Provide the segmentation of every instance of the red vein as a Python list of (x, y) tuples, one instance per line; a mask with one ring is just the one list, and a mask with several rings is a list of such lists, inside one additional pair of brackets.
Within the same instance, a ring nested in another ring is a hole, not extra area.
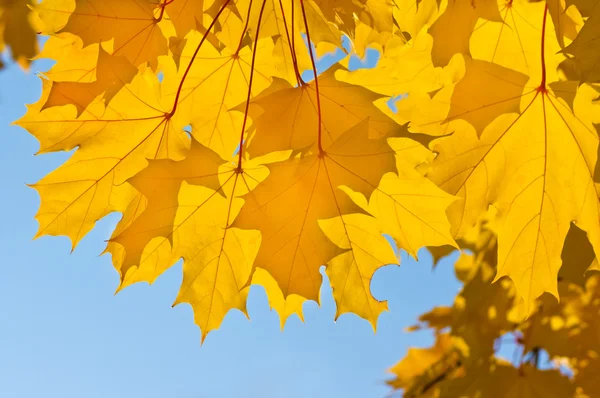
[(243, 151), (243, 140), (247, 122), (250, 101), (252, 89), (252, 85), (254, 74), (254, 70), (256, 55), (257, 52), (256, 47), (258, 43), (259, 34), (261, 23), (262, 18), (266, 3), (266, 0), (263, 0), (258, 19), (255, 37), (254, 46), (255, 47), (252, 56), (249, 81), (248, 86), (247, 97), (245, 106), (244, 117), (241, 130), (240, 137), (238, 155), (238, 164), (236, 170), (237, 173), (241, 173), (242, 169), (243, 157), (242, 159)]
[[(246, 17), (246, 21), (243, 30), (241, 31), (240, 40), (236, 51), (234, 52), (236, 56), (239, 52), (241, 50), (244, 36), (248, 28), (253, 2), (253, 0), (250, 0), (249, 2), (247, 15)], [(259, 20), (258, 25), (260, 25), (260, 17)]]
[[(288, 28), (285, 14), (282, 2), (282, 0), (279, 0), (279, 3), (282, 15), (283, 22), (287, 39), (288, 46), (291, 54), (293, 66), (298, 86), (302, 85), (302, 80), (298, 68), (297, 64), (297, 60), (295, 52), (295, 48), (292, 46), (292, 42), (290, 40), (290, 36)], [(292, 14), (294, 5), (292, 2)], [(292, 37), (294, 34), (293, 30), (292, 31)], [(294, 28), (292, 24), (292, 29)]]
[(310, 58), (314, 75), (315, 87), (317, 103), (318, 121), (318, 145), (319, 153), (322, 154), (324, 153), (322, 146), (321, 140), (322, 132), (322, 115), (320, 97), (319, 88), (318, 77), (314, 54), (313, 53), (309, 30), (303, 0), (300, 0), (300, 3), (302, 11), (302, 15), (306, 32), (307, 39)]
[(166, 0), (165, 2), (160, 4), (159, 6), (161, 9), (159, 16), (156, 18), (155, 23), (157, 23), (161, 21), (164, 15), (166, 6), (167, 6), (175, 1), (176, 0)]
[[(292, 6), (291, 11), (291, 29), (292, 33), (291, 40), (291, 51), (294, 55), (295, 57), (296, 52), (295, 39), (295, 35), (293, 34), (295, 31), (295, 19), (294, 12), (295, 8), (294, 5), (293, 0), (291, 2)], [(304, 83), (302, 79), (299, 81), (303, 84)]]
[(200, 42), (196, 48), (184, 73), (181, 80), (177, 90), (172, 110), (166, 116), (168, 119), (174, 115), (177, 108), (183, 85), (198, 53), (201, 48), (211, 29), (213, 28), (222, 12), (224, 11), (228, 4), (230, 0), (225, 0), (225, 1), (215, 16), (213, 20), (206, 30)]
[(548, 8), (548, 4), (546, 3), (544, 11), (543, 22), (542, 26), (541, 49), (541, 60), (542, 74), (542, 78), (540, 86), (538, 90), (543, 92), (547, 92), (546, 85), (546, 75), (545, 52), (545, 39), (546, 27)]

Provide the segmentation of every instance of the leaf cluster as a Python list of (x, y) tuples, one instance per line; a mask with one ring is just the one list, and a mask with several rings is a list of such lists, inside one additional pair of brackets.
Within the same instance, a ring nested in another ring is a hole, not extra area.
[(455, 274), (464, 285), (451, 307), (437, 307), (419, 317), (419, 324), (408, 329), (412, 331), (426, 329), (435, 331), (436, 341), (430, 348), (411, 348), (403, 359), (389, 370), (395, 376), (387, 383), (396, 391), (404, 391), (404, 397), (591, 397), (600, 395), (597, 377), (600, 366), (599, 346), (600, 328), (600, 273), (596, 271), (583, 272), (594, 260), (594, 251), (581, 230), (574, 226), (569, 231), (562, 258), (577, 257), (577, 264), (559, 274), (558, 283), (561, 301), (546, 293), (536, 301), (536, 309), (529, 317), (523, 316), (522, 308), (523, 304), (516, 293), (514, 284), (506, 276), (492, 284), (497, 264), (497, 236), (485, 226), (479, 226), (479, 235), (473, 234), (469, 237), (472, 253), (463, 253), (455, 265)]
[[(377, 268), (399, 262), (384, 233), (414, 257), (421, 247), (457, 247), (491, 207), (498, 213), (496, 279), (506, 276), (513, 280), (525, 314), (535, 312), (535, 300), (545, 292), (558, 296), (557, 276), (567, 232), (576, 223), (597, 253), (600, 248), (600, 206), (596, 172), (598, 136), (593, 124), (598, 122), (598, 47), (586, 44), (598, 37), (599, 8), (593, 0), (576, 1), (474, 0), (46, 0), (32, 7), (38, 29), (49, 38), (39, 56), (57, 61), (42, 77), (43, 95), (17, 123), (40, 141), (39, 153), (76, 150), (67, 162), (33, 185), (41, 197), (38, 235), (66, 235), (75, 247), (101, 217), (115, 211), (123, 214), (106, 247), (120, 276), (120, 289), (137, 282), (151, 282), (183, 258), (183, 281), (175, 303), (190, 303), (203, 337), (218, 327), (230, 309), (245, 311), (249, 286), (262, 285), (283, 323), (291, 313), (300, 315), (304, 300), (318, 300), (322, 265), (330, 280), (339, 315), (352, 312), (374, 324), (387, 305), (371, 296), (370, 281)], [(381, 60), (374, 69), (348, 71), (350, 55), (362, 55), (369, 46), (380, 50)], [(348, 38), (352, 52), (322, 74), (317, 68), (319, 57), (342, 49), (342, 37)], [(395, 99), (395, 113), (386, 105)]]

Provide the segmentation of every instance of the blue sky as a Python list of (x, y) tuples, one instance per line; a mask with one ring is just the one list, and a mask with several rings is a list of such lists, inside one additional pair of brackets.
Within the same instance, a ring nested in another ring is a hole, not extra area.
[(376, 298), (388, 300), (390, 311), (381, 315), (376, 335), (368, 323), (353, 315), (343, 315), (334, 323), (335, 306), (327, 279), (322, 288), (323, 305), (305, 304), (305, 324), (293, 317), (281, 333), (277, 314), (269, 310), (263, 290), (257, 286), (251, 290), (248, 306), (251, 322), (239, 312), (230, 312), (219, 330), (210, 333), (202, 347), (189, 305), (171, 307), (182, 278), (180, 265), (173, 267), (153, 285), (139, 284), (113, 295), (119, 280), (108, 256), (98, 256), (120, 215), (103, 218), (72, 254), (67, 238), (49, 237), (32, 240), (37, 228), (34, 216), (40, 202), (36, 192), (25, 184), (35, 182), (66, 160), (69, 154), (33, 155), (38, 147), (36, 140), (20, 127), (8, 125), (26, 112), (24, 104), (37, 101), (42, 86), (35, 72), (47, 69), (50, 64), (44, 61), (34, 63), (28, 74), (13, 65), (0, 72), (0, 190), (0, 247), (2, 262), (0, 266), (0, 397), (15, 398), (119, 398), (123, 397), (166, 398), (319, 398), (323, 397), (366, 398), (387, 396), (390, 391), (385, 384), (386, 370), (405, 354), (409, 346), (428, 346), (433, 340), (430, 332), (406, 333), (402, 330), (413, 323), (418, 315), (436, 305), (450, 303), (459, 288), (451, 266), (455, 255), (445, 261), (432, 273), (430, 256), (422, 250), (419, 264), (402, 254), (401, 267), (390, 266), (378, 271), (373, 280), (372, 291)]

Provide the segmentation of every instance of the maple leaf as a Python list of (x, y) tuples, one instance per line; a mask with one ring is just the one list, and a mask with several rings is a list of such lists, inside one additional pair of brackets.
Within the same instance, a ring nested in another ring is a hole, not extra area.
[(574, 60), (582, 76), (582, 80), (588, 82), (600, 82), (600, 52), (595, 44), (600, 36), (600, 7), (596, 5), (591, 9), (589, 18), (578, 34), (574, 41), (565, 48), (565, 52), (574, 56)]
[[(479, 140), (470, 128), (455, 125), (457, 130), (451, 137), (440, 139), (436, 147), (440, 154), (433, 163), (431, 179), (448, 192), (462, 198), (449, 214), (460, 234), (474, 224), (490, 203), (498, 208), (501, 218), (498, 235), (499, 243), (499, 262), (497, 279), (504, 275), (510, 276), (516, 284), (517, 290), (525, 299), (527, 309), (532, 301), (546, 291), (557, 296), (556, 278), (561, 262), (562, 246), (572, 221), (587, 232), (593, 245), (598, 246), (598, 196), (593, 179), (598, 138), (591, 124), (590, 94), (584, 88), (578, 92), (573, 111), (548, 87), (545, 72), (545, 41), (552, 39), (550, 33), (542, 30), (541, 44), (542, 54), (542, 74), (533, 80), (533, 86), (525, 85), (519, 100), (519, 113), (509, 113), (516, 106), (514, 93), (519, 90), (482, 91), (471, 84), (468, 92), (463, 93), (465, 87), (458, 83), (451, 96), (450, 104), (457, 96), (463, 112), (455, 117), (472, 122), (473, 126), (486, 127)], [(513, 72), (507, 70), (485, 81), (502, 81)], [(484, 100), (468, 103), (476, 91)], [(547, 9), (539, 15), (546, 27)], [(440, 99), (450, 94), (439, 92)], [(504, 99), (498, 99), (498, 94), (505, 94)], [(529, 148), (526, 153), (521, 152), (523, 147)]]
[[(597, 236), (598, 225), (592, 222), (598, 213), (597, 194), (595, 189), (588, 190), (589, 185), (594, 186), (592, 171), (596, 156), (585, 152), (583, 148), (593, 148), (597, 145), (597, 136), (571, 112), (565, 104), (551, 94), (534, 91), (523, 97), (521, 114), (496, 120), (495, 128), (488, 127), (480, 140), (473, 140), (473, 146), (466, 145), (468, 134), (456, 134), (438, 147), (440, 154), (434, 165), (433, 179), (449, 192), (463, 198), (460, 205), (455, 207), (453, 215), (458, 225), (469, 225), (490, 202), (495, 202), (504, 218), (504, 226), (499, 234), (500, 265), (498, 274), (511, 276), (526, 299), (531, 300), (545, 291), (552, 291), (556, 296), (556, 276), (560, 267), (560, 252), (571, 221), (575, 220), (578, 224), (587, 229), (590, 236)], [(505, 164), (511, 169), (498, 181), (493, 168), (496, 163), (497, 156), (506, 157)], [(582, 185), (577, 193), (572, 184), (563, 180), (572, 173), (581, 176)], [(454, 140), (460, 140), (463, 144), (459, 153), (450, 154), (445, 150), (452, 148)], [(518, 158), (517, 154), (523, 144), (530, 149), (528, 158)], [(533, 251), (520, 245), (532, 239), (539, 243)], [(564, 165), (571, 159), (574, 168), (565, 174)], [(567, 188), (572, 194), (568, 199), (562, 195)], [(526, 126), (536, 126), (534, 133)], [(570, 215), (565, 211), (570, 205), (572, 210)], [(565, 127), (566, 131), (558, 128), (559, 124)], [(531, 284), (532, 279), (536, 279), (539, 283)], [(536, 158), (543, 162), (536, 165)]]
[[(457, 247), (450, 233), (450, 228), (445, 213), (440, 210), (448, 207), (455, 200), (416, 172), (410, 170), (400, 170), (399, 175), (389, 173), (384, 175), (378, 188), (370, 198), (368, 209), (381, 222), (383, 231), (392, 236), (400, 247), (416, 258), (418, 250), (424, 246), (438, 246), (449, 245)], [(432, 212), (431, 208), (439, 210)]]
[(239, 198), (266, 176), (266, 168), (254, 165), (251, 161), (246, 163), (242, 173), (209, 149), (195, 142), (186, 158), (178, 162), (167, 160), (154, 160), (150, 166), (129, 181), (142, 194), (147, 202), (144, 209), (137, 217), (126, 217), (130, 213), (139, 211), (139, 204), (135, 204), (120, 223), (108, 249), (113, 255), (113, 263), (123, 277), (120, 289), (140, 281), (152, 282), (163, 272), (182, 258), (184, 259), (184, 275), (182, 285), (175, 304), (186, 302), (191, 304), (195, 314), (196, 323), (201, 327), (202, 341), (211, 330), (217, 329), (228, 311), (234, 307), (245, 313), (245, 306), (253, 260), (260, 244), (261, 236), (257, 231), (229, 228), (244, 201)]
[(372, 138), (390, 136), (400, 131), (400, 127), (373, 104), (380, 96), (362, 87), (348, 84), (335, 79), (335, 69), (330, 69), (318, 77), (319, 88), (318, 95), (314, 82), (295, 87), (282, 80), (274, 80), (271, 86), (252, 101), (247, 113), (253, 119), (255, 132), (248, 144), (248, 151), (257, 157), (275, 151), (307, 149), (317, 141), (319, 128), (322, 132), (323, 145), (328, 145), (338, 139), (344, 132), (364, 119), (369, 117), (368, 134)]
[(28, 113), (17, 122), (40, 140), (40, 153), (78, 148), (70, 159), (58, 169), (44, 178), (34, 186), (42, 198), (42, 204), (36, 217), (40, 224), (38, 236), (42, 234), (65, 235), (70, 238), (74, 246), (93, 226), (97, 220), (114, 210), (123, 211), (132, 199), (133, 192), (128, 184), (122, 183), (146, 167), (147, 159), (171, 157), (181, 158), (189, 144), (189, 140), (182, 128), (173, 124), (170, 117), (173, 101), (172, 97), (161, 95), (161, 87), (154, 74), (148, 70), (140, 74), (115, 96), (108, 107), (101, 102), (91, 104), (80, 117), (76, 118), (76, 108), (70, 105), (42, 109), (50, 90), (46, 83), (42, 100), (28, 108)]
[[(12, 59), (18, 62), (22, 67), (27, 68), (30, 62), (30, 59), (34, 57), (38, 50), (36, 34), (30, 22), (30, 11), (29, 7), (35, 3), (30, 0), (2, 0), (0, 3), (0, 53), (4, 51), (6, 46), (10, 47)], [(0, 67), (4, 66), (0, 60)]]
[(182, 186), (179, 206), (190, 211), (180, 213), (175, 220), (177, 227), (177, 239), (173, 242), (184, 259), (184, 278), (175, 303), (186, 302), (190, 303), (194, 309), (196, 321), (203, 333), (203, 339), (209, 331), (217, 328), (228, 311), (234, 307), (246, 313), (245, 304), (248, 291), (247, 285), (251, 274), (253, 261), (259, 248), (261, 237), (260, 232), (228, 228), (229, 224), (241, 206), (241, 200), (233, 200), (240, 192), (235, 188), (248, 180), (240, 181), (239, 173), (231, 172), (229, 183), (231, 187), (226, 186), (221, 188), (230, 192), (227, 198), (221, 198), (210, 191), (200, 195), (201, 188)]
[[(269, 164), (269, 176), (254, 190), (244, 196), (245, 204), (233, 225), (242, 229), (259, 229), (262, 235), (262, 242), (255, 265), (268, 271), (277, 281), (285, 296), (293, 293), (316, 301), (321, 283), (319, 267), (347, 251), (348, 242), (342, 249), (329, 239), (319, 226), (319, 221), (354, 213), (364, 212), (339, 187), (344, 186), (368, 196), (377, 186), (382, 174), (395, 169), (394, 155), (384, 139), (368, 139), (369, 120), (365, 120), (341, 135), (336, 141), (320, 150), (316, 147), (312, 154), (300, 158), (296, 157), (280, 162)], [(339, 283), (343, 284), (346, 276), (352, 271), (369, 280), (374, 270), (370, 264), (368, 273), (362, 275), (358, 258), (354, 255), (341, 267), (344, 271), (337, 271), (331, 281), (334, 291)], [(391, 247), (387, 246), (387, 253), (373, 252), (372, 257), (381, 265), (396, 262)], [(374, 322), (381, 311), (367, 289), (365, 295), (370, 298), (368, 319)], [(347, 242), (354, 240), (346, 228), (347, 222), (343, 219), (333, 229), (337, 235), (340, 229)], [(364, 292), (365, 288), (359, 277), (357, 290)], [(363, 262), (372, 262), (371, 258), (362, 258)], [(385, 242), (385, 238), (379, 234), (379, 241)], [(338, 280), (338, 275), (344, 279)]]
[(153, 0), (138, 1), (134, 0), (73, 0), (69, 1), (59, 0), (47, 0), (34, 7), (43, 27), (42, 33), (49, 34), (61, 32), (68, 32), (76, 35), (82, 39), (84, 46), (105, 42), (112, 42), (112, 54), (122, 56), (136, 66), (148, 62), (153, 69), (158, 65), (158, 56), (167, 54), (167, 42), (159, 27), (161, 21), (163, 17), (164, 5), (158, 6), (157, 2)]

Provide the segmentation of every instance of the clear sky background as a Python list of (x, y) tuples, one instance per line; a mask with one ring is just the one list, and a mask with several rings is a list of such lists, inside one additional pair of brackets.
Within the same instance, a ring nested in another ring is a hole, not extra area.
[[(26, 105), (39, 99), (41, 84), (35, 73), (49, 68), (49, 61), (36, 61), (28, 73), (13, 65), (0, 72), (0, 284), (0, 397), (7, 398), (289, 398), (367, 398), (387, 396), (391, 391), (385, 384), (386, 370), (404, 355), (410, 346), (428, 346), (434, 339), (430, 332), (405, 333), (402, 329), (414, 323), (418, 315), (436, 305), (449, 304), (459, 289), (451, 265), (457, 254), (443, 261), (433, 273), (429, 254), (421, 250), (419, 263), (401, 253), (401, 267), (389, 266), (378, 271), (373, 279), (372, 292), (378, 300), (387, 300), (391, 311), (381, 314), (376, 335), (369, 323), (353, 315), (343, 315), (334, 323), (335, 306), (327, 278), (322, 286), (322, 307), (313, 302), (305, 304), (305, 324), (295, 317), (289, 320), (284, 331), (280, 332), (278, 315), (270, 310), (262, 287), (252, 287), (248, 305), (251, 322), (240, 312), (230, 311), (219, 330), (211, 332), (203, 345), (189, 305), (171, 306), (182, 279), (180, 263), (167, 271), (154, 285), (140, 284), (129, 287), (115, 296), (118, 279), (109, 256), (98, 256), (120, 216), (116, 214), (102, 219), (71, 254), (69, 241), (63, 237), (45, 237), (32, 241), (38, 225), (34, 218), (39, 204), (38, 193), (25, 185), (36, 181), (68, 159), (67, 153), (32, 156), (38, 149), (37, 141), (21, 128), (9, 124), (24, 114)], [(373, 65), (376, 55), (372, 54), (366, 65)]]

